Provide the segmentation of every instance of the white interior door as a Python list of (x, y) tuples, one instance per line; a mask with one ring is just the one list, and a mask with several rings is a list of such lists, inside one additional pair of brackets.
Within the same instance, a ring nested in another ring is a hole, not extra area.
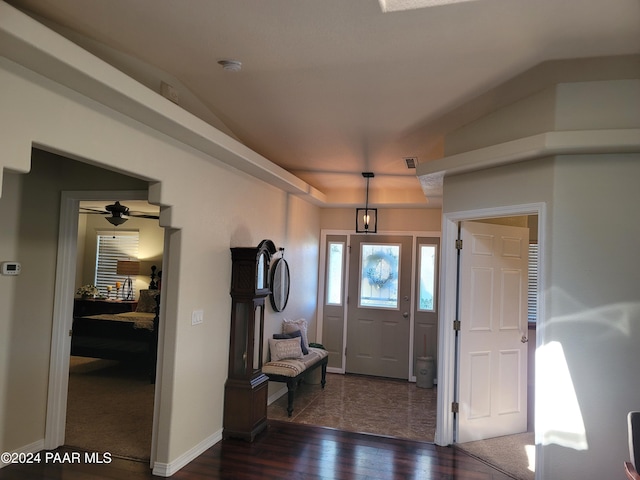
[(463, 222), (461, 229), (462, 246), (460, 269), (460, 311), (458, 443), (524, 432), (527, 428), (527, 293), (528, 247), (529, 232), (527, 228), (468, 222)]

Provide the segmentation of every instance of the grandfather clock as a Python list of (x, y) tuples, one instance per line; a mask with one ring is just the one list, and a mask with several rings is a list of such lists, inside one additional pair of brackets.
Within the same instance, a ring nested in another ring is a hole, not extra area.
[(271, 255), (276, 252), (275, 245), (269, 240), (263, 240), (257, 247), (239, 248), (231, 248), (232, 260), (232, 269), (231, 290), (232, 304), (228, 378), (225, 384), (225, 400), (223, 426), (223, 438), (235, 437), (251, 441), (267, 426), (268, 377), (262, 373), (264, 318), (265, 299), (270, 293), (268, 278)]

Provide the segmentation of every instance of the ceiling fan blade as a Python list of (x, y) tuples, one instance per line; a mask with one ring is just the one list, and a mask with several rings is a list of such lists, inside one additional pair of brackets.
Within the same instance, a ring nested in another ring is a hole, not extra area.
[(155, 219), (159, 219), (159, 215), (149, 214), (151, 213), (137, 212), (131, 212), (131, 211), (126, 215), (129, 216), (140, 218)]
[(134, 217), (158, 220), (160, 215), (148, 212), (132, 211), (126, 206), (117, 201), (113, 204), (105, 206), (105, 210), (87, 207), (80, 207), (80, 213), (110, 215), (113, 217)]
[(91, 214), (97, 214), (108, 215), (111, 213), (110, 212), (103, 210), (85, 207), (80, 207), (80, 213)]

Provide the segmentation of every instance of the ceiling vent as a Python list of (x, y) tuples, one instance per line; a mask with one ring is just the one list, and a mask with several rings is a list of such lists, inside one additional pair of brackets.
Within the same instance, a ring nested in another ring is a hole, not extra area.
[(418, 163), (417, 158), (418, 157), (405, 157), (404, 160), (408, 169), (416, 169), (417, 163)]

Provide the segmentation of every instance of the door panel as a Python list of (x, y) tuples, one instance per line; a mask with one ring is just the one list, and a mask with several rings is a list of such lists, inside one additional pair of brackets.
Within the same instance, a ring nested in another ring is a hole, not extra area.
[(323, 333), (323, 345), (329, 353), (328, 367), (342, 368), (342, 352), (343, 336), (344, 318), (342, 315), (336, 316), (331, 316), (324, 314)]
[(413, 372), (416, 373), (416, 357), (433, 357), (436, 372), (438, 353), (437, 349), (438, 341), (438, 306), (437, 301), (438, 291), (440, 238), (434, 237), (417, 237), (415, 256), (417, 263), (415, 282), (416, 288), (414, 317), (413, 364)]
[(345, 312), (346, 304), (344, 297), (344, 284), (347, 253), (347, 235), (328, 235), (326, 239), (325, 264), (325, 290), (324, 294), (322, 343), (329, 354), (328, 367), (343, 369)]
[[(349, 260), (349, 303), (347, 329), (347, 352), (346, 371), (352, 373), (408, 379), (409, 369), (409, 360), (412, 254), (413, 238), (406, 236), (359, 235), (351, 237), (351, 252)], [(387, 246), (399, 246), (399, 259), (397, 272), (394, 266), (395, 252)], [(364, 250), (365, 258), (360, 257)]]
[(463, 442), (523, 432), (527, 429), (527, 345), (522, 340), (526, 341), (527, 325), (528, 228), (485, 224), (474, 222), (463, 222), (461, 232), (463, 245), (460, 269), (460, 335), (459, 422), (458, 441)]

